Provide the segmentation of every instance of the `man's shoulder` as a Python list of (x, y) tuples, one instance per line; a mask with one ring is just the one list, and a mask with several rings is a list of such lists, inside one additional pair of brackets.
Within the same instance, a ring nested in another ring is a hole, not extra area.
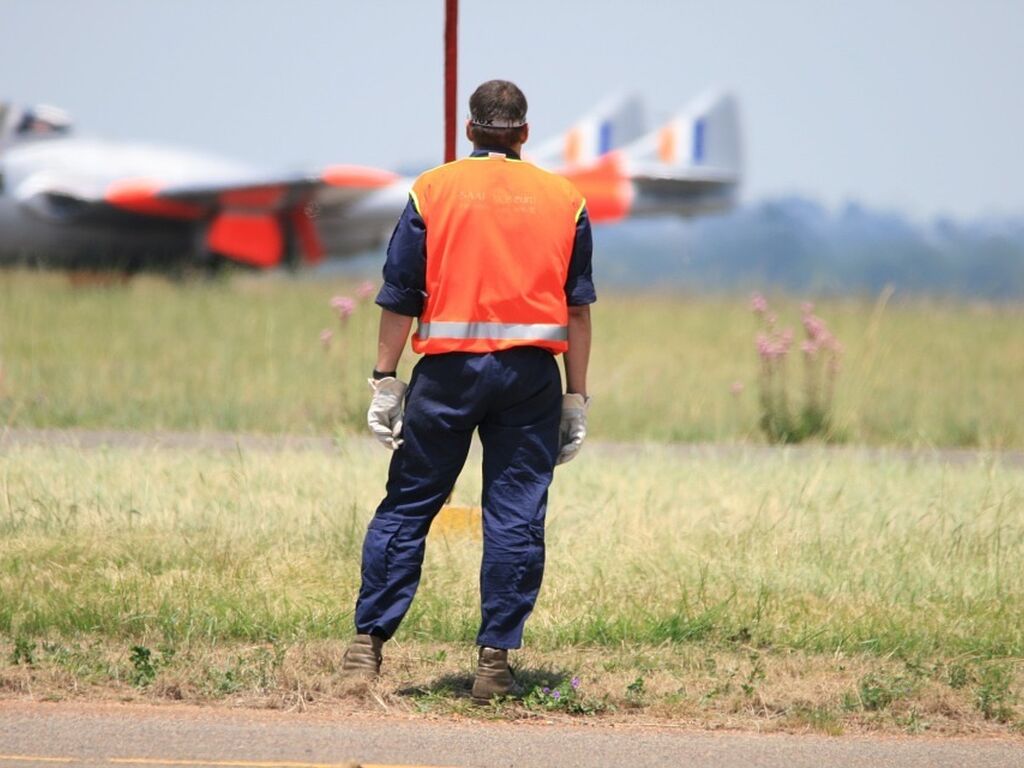
[(455, 161), (435, 166), (424, 171), (419, 174), (414, 181), (414, 184), (418, 184), (429, 181), (434, 178), (443, 173), (452, 166), (459, 161)]
[(423, 189), (431, 185), (456, 181), (463, 176), (465, 171), (476, 165), (476, 158), (466, 157), (436, 166), (421, 173), (415, 180), (412, 186), (416, 189)]

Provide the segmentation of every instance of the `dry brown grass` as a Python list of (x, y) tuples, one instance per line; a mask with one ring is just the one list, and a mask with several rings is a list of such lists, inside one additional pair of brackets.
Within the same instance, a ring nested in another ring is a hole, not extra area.
[[(528, 688), (579, 677), (585, 714), (531, 706), (528, 697), (479, 708), (471, 704), (468, 694), (474, 662), (474, 648), (444, 643), (389, 643), (383, 677), (369, 685), (349, 683), (338, 674), (343, 643), (336, 641), (299, 642), (286, 647), (263, 644), (195, 646), (167, 660), (156, 659), (153, 677), (133, 680), (132, 649), (95, 641), (52, 646), (32, 662), (0, 666), (0, 699), (30, 701), (103, 701), (202, 704), (335, 715), (370, 712), (383, 715), (467, 717), (477, 719), (568, 721), (797, 733), (929, 733), (949, 735), (1020, 735), (1022, 710), (1014, 703), (1003, 721), (985, 716), (979, 708), (977, 685), (950, 686), (949, 672), (957, 662), (939, 662), (929, 669), (912, 669), (899, 660), (758, 651), (754, 649), (711, 650), (698, 646), (583, 648), (540, 652), (525, 650), (514, 656), (518, 677)], [(862, 697), (865, 680), (887, 681), (895, 691), (892, 700), (874, 709)], [(1024, 678), (1018, 665), (1011, 686), (1019, 689)], [(13, 645), (0, 642), (4, 659), (12, 658)]]

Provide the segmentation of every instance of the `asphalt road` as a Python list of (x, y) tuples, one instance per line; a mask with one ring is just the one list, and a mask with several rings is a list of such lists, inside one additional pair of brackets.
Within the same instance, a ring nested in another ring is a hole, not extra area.
[(442, 721), (392, 716), (347, 716), (228, 710), (209, 707), (102, 704), (94, 705), (0, 702), (0, 768), (175, 766), (253, 768), (336, 768), (358, 765), (368, 768), (408, 766), (579, 768), (697, 766), (721, 768), (890, 768), (1019, 768), (1024, 765), (1024, 739), (888, 738), (765, 735), (725, 732), (689, 732), (663, 728), (553, 723)]

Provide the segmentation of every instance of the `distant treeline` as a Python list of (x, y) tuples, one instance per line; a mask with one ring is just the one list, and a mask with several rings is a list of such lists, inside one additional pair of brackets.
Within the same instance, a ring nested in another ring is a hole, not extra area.
[(851, 204), (834, 213), (807, 199), (785, 198), (744, 206), (729, 214), (688, 221), (665, 219), (628, 222), (595, 230), (596, 268), (600, 284), (638, 287), (669, 284), (718, 291), (772, 287), (793, 292), (821, 294), (874, 294), (891, 284), (901, 294), (997, 299), (1024, 299), (1024, 219), (991, 218), (967, 222), (938, 219), (926, 225), (915, 224), (900, 215)]

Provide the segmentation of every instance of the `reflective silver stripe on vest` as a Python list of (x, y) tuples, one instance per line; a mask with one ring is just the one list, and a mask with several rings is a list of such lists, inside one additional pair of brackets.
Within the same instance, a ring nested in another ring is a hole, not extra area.
[(540, 341), (568, 341), (567, 327), (555, 324), (512, 324), (488, 322), (462, 322), (436, 321), (418, 324), (417, 334), (420, 340), (426, 340), (432, 338), (463, 339), (506, 339)]

